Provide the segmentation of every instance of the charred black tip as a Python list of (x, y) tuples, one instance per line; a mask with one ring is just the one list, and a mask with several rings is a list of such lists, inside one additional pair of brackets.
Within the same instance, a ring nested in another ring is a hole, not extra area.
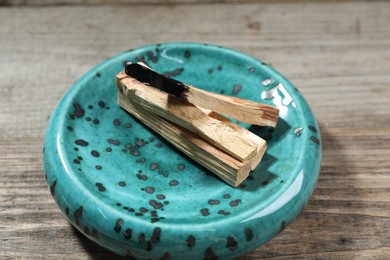
[(188, 87), (181, 82), (174, 79), (165, 77), (165, 76), (154, 71), (148, 68), (136, 63), (127, 62), (125, 65), (125, 72), (128, 76), (132, 77), (141, 82), (147, 85), (151, 86), (167, 93), (173, 95), (177, 97), (183, 97), (183, 93), (187, 91)]

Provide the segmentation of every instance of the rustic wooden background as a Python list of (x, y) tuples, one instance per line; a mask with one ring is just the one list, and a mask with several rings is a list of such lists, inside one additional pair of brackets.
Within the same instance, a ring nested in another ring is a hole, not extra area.
[(323, 142), (323, 161), (319, 181), (313, 197), (300, 216), (270, 243), (239, 259), (389, 259), (390, 255), (390, 3), (357, 1), (303, 2), (270, 3), (250, 1), (227, 1), (217, 4), (206, 1), (199, 3), (190, 0), (164, 1), (157, 5), (151, 0), (143, 4), (139, 1), (67, 0), (0, 0), (0, 54), (0, 259), (113, 259), (114, 255), (86, 239), (71, 227), (60, 212), (49, 193), (43, 176), (41, 150), (47, 120), (59, 99), (72, 84), (93, 66), (116, 53), (142, 45), (170, 41), (195, 41), (221, 45), (240, 50), (270, 63), (292, 81), (306, 97), (319, 121)]

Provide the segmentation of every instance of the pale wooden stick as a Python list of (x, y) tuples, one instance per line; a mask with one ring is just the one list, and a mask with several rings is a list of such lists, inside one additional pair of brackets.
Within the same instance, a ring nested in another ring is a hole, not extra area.
[[(275, 127), (277, 123), (279, 111), (277, 108), (267, 105), (254, 102), (249, 100), (218, 94), (200, 89), (188, 84), (183, 83), (184, 87), (174, 87), (177, 89), (181, 89), (180, 97), (197, 106), (206, 108), (245, 123), (258, 125)], [(138, 62), (136, 63), (150, 70), (152, 69), (142, 62)], [(167, 92), (174, 91), (168, 88)]]
[(124, 93), (120, 90), (118, 93), (118, 102), (121, 107), (139, 119), (146, 125), (151, 128), (185, 154), (198, 163), (204, 166), (222, 179), (230, 185), (236, 187), (244, 180), (246, 179), (250, 171), (251, 165), (251, 161), (242, 162), (238, 160), (207, 142), (203, 139), (188, 130), (173, 123), (159, 116), (144, 109), (132, 100), (126, 97)]
[(186, 84), (189, 90), (183, 93), (187, 100), (195, 105), (209, 109), (235, 119), (244, 123), (251, 124), (275, 127), (278, 119), (279, 110), (275, 107), (238, 98), (219, 94), (202, 90)]
[(220, 115), (214, 111), (208, 110), (209, 109), (200, 108), (202, 111), (211, 117), (223, 122), (230, 127), (235, 130), (240, 134), (244, 135), (249, 139), (253, 141), (257, 146), (257, 152), (255, 156), (251, 159), (251, 170), (254, 170), (260, 162), (267, 148), (265, 140), (241, 126), (234, 123), (227, 118), (224, 117)]
[(253, 142), (248, 140), (246, 137), (239, 134), (233, 129), (220, 121), (210, 117), (204, 113), (197, 107), (192, 104), (149, 86), (145, 85), (133, 78), (128, 77), (123, 71), (117, 75), (117, 85), (128, 98), (136, 101), (139, 106), (150, 112), (158, 115), (195, 133), (209, 142), (241, 161), (245, 161), (251, 159), (257, 152), (257, 147)]

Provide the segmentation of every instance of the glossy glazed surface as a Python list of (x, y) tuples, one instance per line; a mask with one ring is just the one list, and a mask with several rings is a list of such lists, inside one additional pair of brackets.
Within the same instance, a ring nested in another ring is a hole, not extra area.
[[(321, 157), (321, 142), (317, 124), (307, 104), (297, 89), (283, 77), (267, 65), (244, 54), (216, 46), (184, 43), (171, 43), (148, 46), (126, 52), (105, 61), (90, 71), (67, 92), (52, 115), (45, 138), (44, 163), (47, 180), (54, 198), (71, 223), (91, 239), (117, 253), (138, 258), (209, 259), (216, 257), (224, 259), (243, 254), (265, 243), (286, 227), (298, 214), (307, 202), (314, 189), (318, 176)], [(123, 62), (144, 60), (152, 69), (203, 89), (277, 106), (280, 110), (280, 118), (276, 129), (243, 125), (267, 140), (268, 148), (262, 162), (244, 183), (238, 188), (232, 188), (184, 155), (119, 107), (116, 102), (115, 76), (123, 67)]]

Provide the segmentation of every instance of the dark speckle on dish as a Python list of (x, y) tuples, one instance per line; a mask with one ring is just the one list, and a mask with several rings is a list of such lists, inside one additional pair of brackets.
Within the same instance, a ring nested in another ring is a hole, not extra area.
[(229, 203), (231, 207), (235, 207), (239, 205), (238, 204), (242, 201), (239, 199), (235, 199), (237, 200), (230, 201), (230, 203)]
[(74, 116), (79, 117), (80, 117), (84, 116), (85, 110), (79, 105), (81, 104), (75, 103), (73, 104), (74, 110)]
[(317, 133), (317, 129), (313, 126), (309, 125), (308, 128), (313, 132)]
[(154, 209), (161, 209), (163, 206), (163, 204), (158, 202), (154, 200), (150, 200), (149, 203)]
[(156, 56), (152, 51), (148, 51), (147, 54), (150, 60), (154, 63), (156, 63), (158, 60), (157, 54)]
[(313, 136), (310, 137), (311, 141), (312, 141), (316, 144), (319, 145), (320, 144), (320, 140), (317, 138)]
[(159, 194), (155, 197), (157, 197), (157, 199), (161, 200), (165, 199), (165, 195), (161, 194)]
[(226, 215), (225, 216), (230, 214), (230, 212), (224, 210), (220, 210), (219, 209), (218, 214), (222, 215)]
[(152, 170), (152, 171), (157, 169), (159, 166), (159, 164), (157, 163), (152, 163), (150, 166), (150, 170)]
[(169, 78), (173, 76), (177, 76), (181, 74), (184, 70), (184, 68), (182, 67), (169, 72), (165, 72), (164, 75), (165, 76)]
[(184, 54), (184, 56), (187, 60), (188, 59), (192, 56), (191, 55), (190, 51), (186, 50)]
[(216, 205), (220, 204), (220, 201), (218, 200), (210, 199), (208, 202), (208, 204), (212, 205)]
[(98, 190), (102, 192), (106, 190), (106, 189), (102, 183), (96, 183), (96, 185), (98, 188)]
[(231, 250), (233, 251), (234, 250), (237, 248), (237, 243), (233, 237), (232, 236), (228, 236), (227, 239), (227, 247)]
[(145, 139), (137, 139), (136, 142), (136, 146), (137, 144), (138, 148), (143, 146), (147, 143), (143, 140)]
[(146, 193), (150, 194), (154, 193), (155, 190), (154, 187), (146, 187), (145, 190)]
[(121, 230), (122, 226), (124, 222), (123, 219), (119, 218), (119, 220), (118, 218), (114, 227), (115, 232), (119, 233)]
[(156, 243), (160, 242), (160, 240), (161, 232), (162, 232), (160, 227), (156, 227), (155, 229), (154, 227), (153, 233), (151, 239), (152, 243)]
[(239, 93), (242, 89), (242, 85), (240, 84), (235, 84), (233, 87), (233, 94), (235, 95)]
[(169, 186), (174, 186), (178, 185), (179, 182), (176, 180), (172, 180), (169, 182)]
[(145, 250), (147, 251), (151, 251), (152, 249), (152, 245), (150, 241), (146, 241), (146, 242), (144, 246)]
[(188, 236), (187, 240), (186, 240), (188, 247), (193, 247), (195, 245), (196, 241), (195, 237), (193, 235), (189, 235), (191, 236)]
[(77, 140), (75, 142), (76, 145), (83, 146), (87, 146), (90, 144), (86, 141), (81, 139)]
[(142, 207), (138, 210), (143, 213), (149, 212), (148, 211), (148, 209), (144, 207)]
[(105, 103), (103, 101), (99, 101), (98, 103), (99, 107), (104, 108), (106, 107)]
[(251, 241), (253, 238), (254, 237), (253, 233), (251, 229), (248, 228), (246, 229), (245, 230), (246, 241)]
[(145, 241), (145, 234), (144, 233), (140, 233), (138, 236), (138, 239), (139, 243), (144, 243)]
[(209, 210), (208, 208), (205, 208), (201, 209), (201, 214), (204, 216), (209, 216), (210, 215)]
[(132, 229), (129, 228), (125, 230), (123, 234), (126, 240), (127, 238), (127, 240), (131, 239), (132, 235)]
[(114, 119), (113, 124), (116, 126), (120, 126), (121, 123), (119, 119)]
[(218, 260), (219, 258), (215, 253), (213, 249), (210, 247), (209, 247), (205, 250), (204, 255), (204, 259), (207, 260)]
[(133, 150), (132, 152), (131, 150), (131, 154), (135, 156), (139, 156), (140, 154), (141, 153), (137, 150)]
[(108, 143), (112, 144), (117, 146), (120, 145), (120, 141), (119, 140), (111, 139), (106, 140), (108, 141)]
[(91, 153), (91, 155), (95, 157), (99, 157), (100, 154), (98, 154), (100, 153), (95, 150), (92, 150)]

